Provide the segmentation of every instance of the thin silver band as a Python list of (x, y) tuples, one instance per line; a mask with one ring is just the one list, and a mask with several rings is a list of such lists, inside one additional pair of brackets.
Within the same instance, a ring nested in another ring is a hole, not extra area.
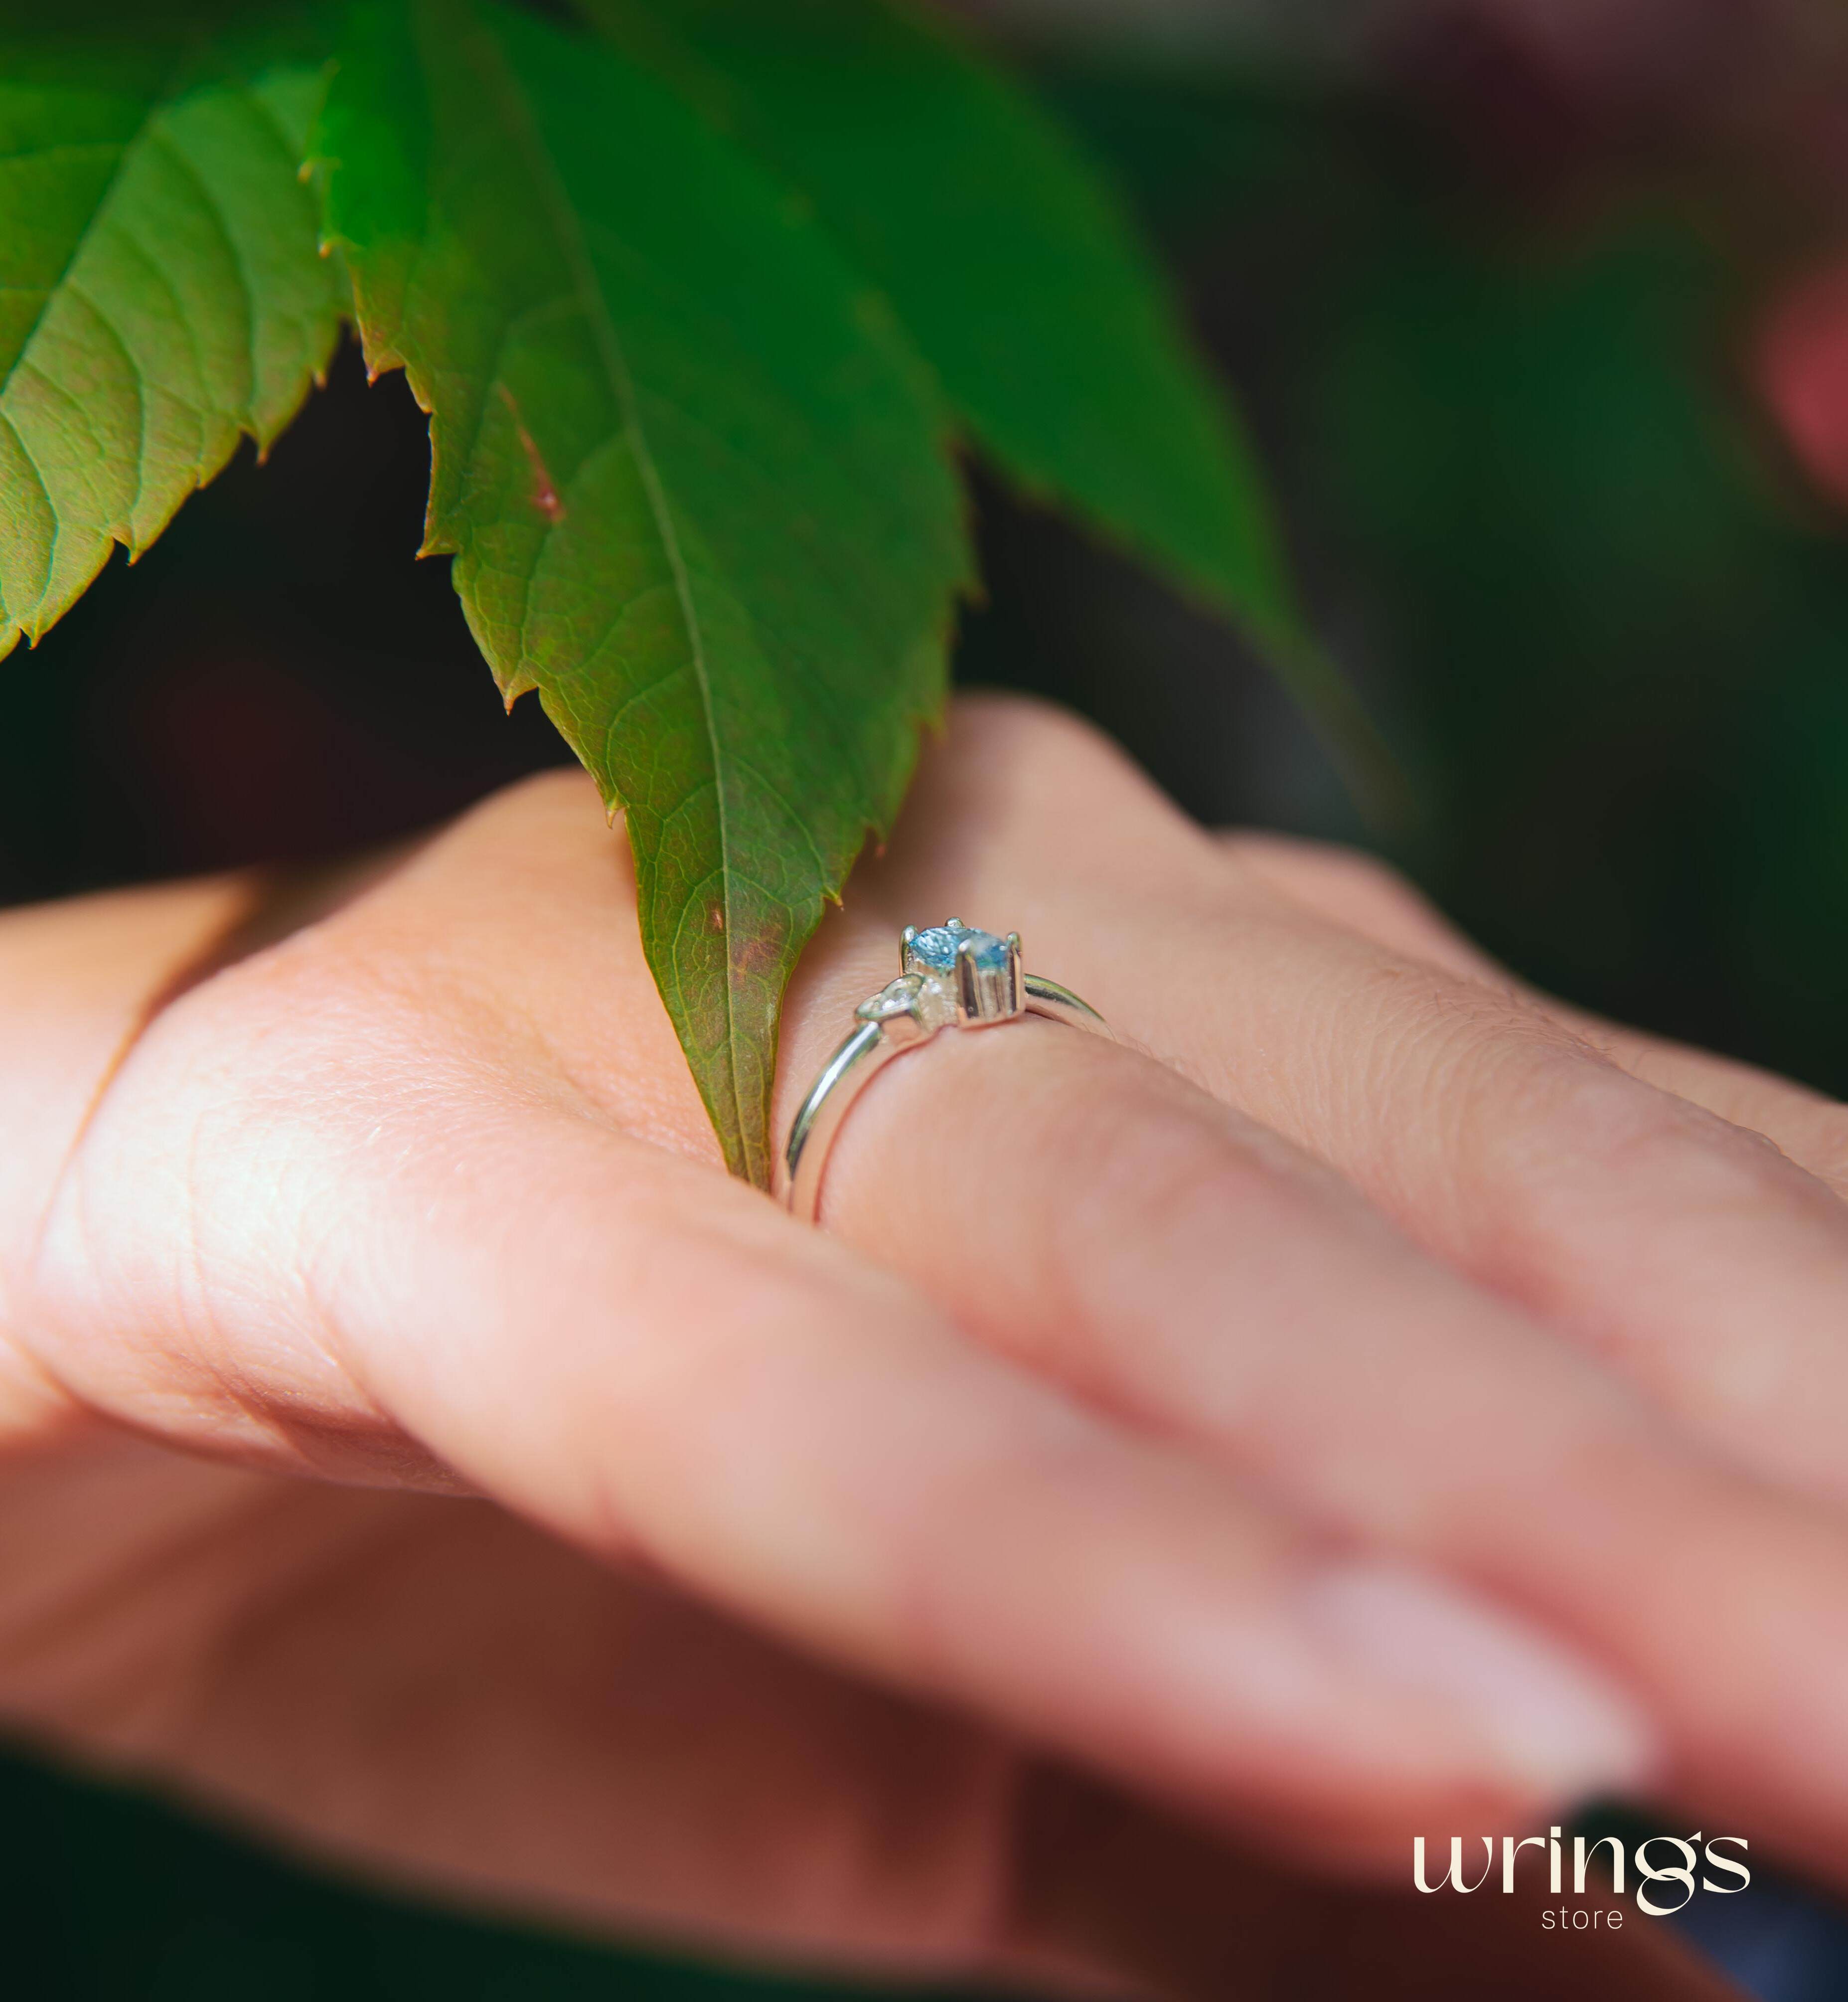
[[(910, 927), (905, 934), (901, 977), (860, 1006), (859, 1024), (824, 1066), (796, 1114), (779, 1166), (781, 1198), (793, 1214), (811, 1222), (818, 1213), (822, 1178), (834, 1142), (849, 1111), (872, 1078), (895, 1057), (926, 1045), (946, 1027), (980, 1028), (996, 1026), (1031, 1013), (1111, 1038), (1113, 1034), (1100, 1014), (1064, 985), (1021, 969), (1017, 934), (1002, 941), (992, 934), (970, 930), (954, 920), (923, 935)], [(948, 939), (962, 936), (949, 967), (934, 966), (923, 961), (916, 941)], [(1006, 964), (999, 963), (1004, 943)]]

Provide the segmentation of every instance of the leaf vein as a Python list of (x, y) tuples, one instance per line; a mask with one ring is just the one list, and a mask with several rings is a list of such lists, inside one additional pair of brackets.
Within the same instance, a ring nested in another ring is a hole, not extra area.
[[(717, 773), (721, 762), (703, 631), (665, 489), (637, 408), (636, 394), (619, 338), (568, 199), (558, 183), (556, 169), (528, 105), (497, 46), (488, 82), (501, 103), (539, 188), (560, 247), (584, 305), (619, 407), (625, 411), (636, 462), (676, 586), (701, 696), (710, 754)], [(739, 1131), (748, 1131), (735, 1055), (738, 1031), (728, 982), (725, 991), (728, 1081)], [(734, 936), (734, 916), (730, 884), (730, 841), (724, 790), (719, 790), (720, 854), (727, 860), (722, 902), (727, 939)]]

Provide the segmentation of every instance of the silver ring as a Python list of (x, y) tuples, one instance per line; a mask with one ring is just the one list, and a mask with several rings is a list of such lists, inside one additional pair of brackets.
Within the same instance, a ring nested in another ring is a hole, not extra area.
[(780, 1194), (789, 1209), (807, 1222), (815, 1220), (827, 1158), (847, 1112), (872, 1077), (896, 1055), (922, 1046), (944, 1028), (985, 1029), (1034, 1013), (1110, 1038), (1113, 1034), (1103, 1017), (1074, 993), (1053, 981), (1023, 971), (1019, 933), (999, 936), (950, 919), (943, 926), (906, 928), (902, 936), (900, 976), (856, 1009), (858, 1025), (825, 1064), (794, 1117), (780, 1167)]

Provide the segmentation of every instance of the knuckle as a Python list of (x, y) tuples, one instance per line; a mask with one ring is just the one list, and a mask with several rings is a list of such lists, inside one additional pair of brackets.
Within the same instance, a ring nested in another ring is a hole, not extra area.
[(1236, 828), (1219, 835), (1223, 853), (1236, 863), (1272, 877), (1316, 880), (1347, 886), (1358, 895), (1423, 904), (1423, 898), (1400, 871), (1386, 861), (1365, 850), (1302, 837)]
[(1358, 906), (1373, 908), (1403, 918), (1413, 916), (1426, 922), (1436, 922), (1436, 914), (1423, 894), (1397, 869), (1381, 859), (1358, 850), (1331, 849), (1324, 851), (1320, 864)]
[(1482, 1187), (1545, 1184), (1570, 1174), (1588, 1148), (1601, 1162), (1648, 1153), (1664, 1143), (1672, 1119), (1654, 1103), (1657, 1095), (1637, 1085), (1596, 1052), (1543, 1024), (1517, 1014), (1458, 1008), (1447, 1025), (1454, 1055), (1445, 1080), (1459, 1163), (1466, 1175)]
[(1073, 713), (1035, 697), (985, 694), (960, 698), (951, 725), (958, 752), (973, 755), (990, 783), (998, 779), (1032, 811), (1079, 832), (1096, 823), (1102, 807), (1118, 811), (1137, 808), (1194, 833), (1198, 832), (1117, 743)]
[(954, 705), (951, 726), (953, 733), (971, 737), (1017, 758), (1062, 758), (1087, 755), (1124, 766), (1129, 761), (1113, 741), (1072, 710), (1042, 697), (1010, 692), (981, 690), (958, 696)]
[(1365, 851), (1285, 836), (1242, 831), (1219, 837), (1221, 856), (1240, 891), (1291, 898), (1325, 917), (1422, 958), (1480, 974), (1486, 967), (1417, 886), (1392, 864)]
[(1626, 1216), (1672, 1207), (1683, 1216), (1737, 1216), (1787, 1202), (1803, 1177), (1772, 1142), (1687, 1101), (1640, 1081), (1592, 1048), (1560, 1032), (1529, 1031), (1487, 1058), (1502, 1072), (1497, 1090), (1461, 1090), (1464, 1142), (1456, 1154), (1463, 1184), (1487, 1200), (1487, 1212), (1500, 1240), (1512, 1252), (1557, 1244), (1590, 1214), (1620, 1226)]
[(542, 831), (562, 819), (578, 822), (593, 814), (599, 823), (605, 818), (596, 784), (582, 768), (574, 764), (534, 773), (507, 784), (466, 809), (455, 824), (462, 828), (486, 822), (500, 832), (503, 823), (529, 824)]

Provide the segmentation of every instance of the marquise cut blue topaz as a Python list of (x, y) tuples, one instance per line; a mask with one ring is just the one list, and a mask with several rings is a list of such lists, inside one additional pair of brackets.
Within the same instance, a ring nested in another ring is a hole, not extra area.
[(1009, 948), (1006, 940), (990, 933), (974, 928), (951, 929), (934, 926), (918, 931), (910, 941), (910, 951), (915, 962), (936, 971), (947, 973), (954, 970), (959, 944), (970, 949), (978, 971), (1005, 975), (1009, 963)]

